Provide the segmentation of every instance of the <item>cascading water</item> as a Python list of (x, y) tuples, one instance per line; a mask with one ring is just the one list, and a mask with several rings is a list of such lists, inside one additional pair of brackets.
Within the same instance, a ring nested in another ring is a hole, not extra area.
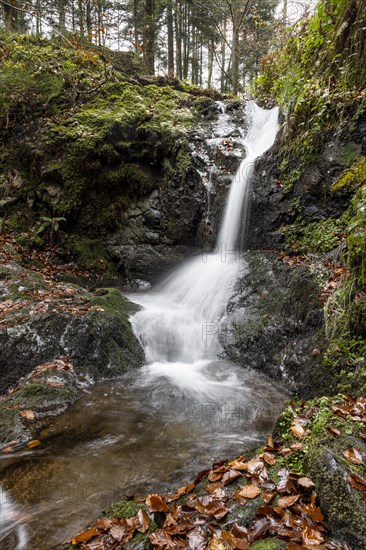
[(278, 109), (264, 110), (251, 101), (247, 107), (247, 115), (249, 122), (249, 129), (244, 144), (247, 153), (232, 181), (228, 199), (216, 245), (216, 250), (209, 254), (202, 254), (187, 261), (162, 283), (159, 288), (149, 294), (131, 296), (132, 300), (144, 307), (132, 317), (133, 326), (145, 349), (149, 372), (153, 376), (166, 376), (181, 386), (208, 394), (219, 386), (235, 384), (235, 380), (227, 379), (219, 383), (203, 374), (207, 367), (217, 356), (219, 349), (217, 334), (220, 329), (220, 323), (240, 272), (243, 268), (239, 253), (239, 238), (246, 221), (248, 206), (248, 189), (256, 159), (273, 145), (278, 129)]

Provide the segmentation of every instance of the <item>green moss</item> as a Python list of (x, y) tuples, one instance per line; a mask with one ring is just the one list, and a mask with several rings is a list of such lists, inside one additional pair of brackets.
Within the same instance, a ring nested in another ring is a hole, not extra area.
[(132, 500), (125, 500), (123, 499), (113, 505), (107, 509), (106, 514), (108, 517), (119, 518), (128, 518), (133, 516), (137, 514), (140, 509), (144, 508), (144, 503), (138, 503)]
[(282, 229), (285, 234), (287, 244), (291, 246), (295, 252), (325, 253), (330, 251), (337, 247), (342, 241), (344, 237), (347, 225), (348, 213), (340, 218), (329, 218), (311, 223), (306, 223), (304, 219), (298, 218), (295, 224), (288, 226), (284, 226)]
[(66, 250), (72, 255), (76, 257), (79, 265), (84, 268), (91, 271), (109, 273), (113, 275), (115, 271), (115, 267), (113, 265), (104, 245), (100, 239), (92, 239), (82, 235), (73, 234), (68, 240), (65, 245)]
[(282, 540), (274, 538), (270, 538), (260, 541), (254, 543), (254, 544), (250, 545), (249, 549), (256, 550), (285, 550), (286, 546), (286, 542)]
[(5, 443), (15, 439), (18, 437), (22, 430), (22, 425), (19, 414), (19, 410), (13, 408), (9, 408), (4, 404), (0, 404), (0, 443)]
[(52, 387), (41, 383), (27, 382), (9, 397), (8, 403), (21, 405), (25, 408), (33, 408), (42, 407), (51, 404), (56, 404), (60, 402), (65, 403), (73, 401), (76, 398), (77, 392), (74, 388)]
[(354, 162), (351, 167), (338, 178), (333, 184), (331, 189), (333, 193), (346, 190), (346, 191), (355, 190), (366, 181), (366, 157), (363, 156)]
[(139, 306), (131, 302), (125, 297), (122, 294), (118, 289), (114, 288), (110, 288), (108, 289), (104, 289), (107, 293), (100, 296), (92, 296), (91, 300), (93, 304), (98, 306), (102, 308), (106, 311), (115, 315), (119, 316), (123, 322), (126, 322), (127, 316), (135, 312), (139, 309)]

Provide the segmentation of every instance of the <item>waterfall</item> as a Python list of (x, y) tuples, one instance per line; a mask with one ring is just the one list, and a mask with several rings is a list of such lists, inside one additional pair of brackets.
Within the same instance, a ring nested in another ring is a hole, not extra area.
[[(218, 237), (215, 251), (208, 254), (204, 253), (188, 260), (168, 277), (160, 286), (150, 293), (130, 296), (131, 300), (141, 305), (142, 309), (131, 318), (134, 329), (144, 348), (150, 374), (157, 376), (167, 376), (175, 383), (184, 387), (194, 387), (195, 391), (207, 388), (207, 378), (202, 372), (211, 362), (215, 360), (220, 349), (217, 336), (220, 329), (220, 321), (225, 313), (226, 307), (243, 266), (238, 249), (241, 231), (246, 222), (248, 207), (248, 190), (256, 159), (273, 145), (278, 129), (278, 109), (264, 110), (251, 101), (247, 106), (247, 113), (249, 128), (244, 143), (247, 154), (233, 178)], [(234, 380), (229, 379), (225, 382), (235, 384)], [(211, 385), (220, 384), (211, 380)]]

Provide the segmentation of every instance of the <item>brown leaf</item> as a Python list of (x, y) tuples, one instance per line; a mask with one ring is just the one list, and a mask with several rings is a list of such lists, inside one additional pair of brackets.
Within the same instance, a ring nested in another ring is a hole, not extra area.
[(354, 447), (350, 448), (342, 454), (351, 462), (351, 463), (361, 465), (359, 464), (363, 464), (363, 459), (362, 452), (358, 449)]
[(176, 548), (174, 541), (170, 535), (164, 531), (160, 529), (161, 530), (157, 530), (150, 534), (149, 538), (150, 542), (154, 545), (154, 547), (159, 549), (160, 548), (172, 549)]
[(276, 494), (276, 492), (274, 491), (262, 491), (261, 497), (267, 505), (268, 504), (273, 500), (273, 499)]
[(98, 530), (107, 531), (113, 526), (113, 520), (103, 518), (98, 520), (97, 520), (94, 525), (94, 527), (98, 529)]
[(216, 500), (209, 495), (204, 496), (199, 498), (195, 506), (198, 512), (206, 514), (206, 515), (215, 517), (216, 519), (220, 519), (226, 515), (229, 510), (225, 504), (221, 500)]
[(291, 506), (299, 499), (300, 495), (292, 495), (290, 496), (285, 496), (278, 499), (277, 506), (280, 508), (286, 508)]
[(247, 485), (241, 489), (235, 494), (246, 499), (253, 499), (257, 497), (261, 492), (261, 490), (257, 486), (251, 484)]
[(293, 442), (290, 446), (291, 450), (294, 451), (302, 450), (303, 449), (305, 445), (303, 443), (299, 442)]
[(128, 542), (132, 537), (134, 529), (133, 530), (131, 534), (130, 530), (131, 531), (128, 525), (127, 526), (127, 522), (123, 522), (123, 523), (113, 525), (110, 530), (110, 534), (116, 541), (120, 542), (123, 540), (124, 542)]
[(224, 484), (228, 484), (242, 475), (239, 471), (235, 470), (229, 470), (229, 471), (225, 473), (222, 479), (222, 481)]
[(222, 479), (223, 475), (223, 473), (222, 472), (218, 472), (212, 469), (208, 475), (208, 477), (209, 481), (214, 482)]
[(189, 549), (192, 550), (206, 550), (206, 537), (204, 532), (202, 528), (201, 527), (197, 527), (187, 535), (187, 538), (189, 542)]
[(304, 437), (305, 433), (305, 431), (303, 427), (299, 424), (297, 424), (295, 423), (290, 429), (291, 433), (296, 437), (300, 438)]
[(251, 459), (251, 460), (247, 462), (247, 471), (252, 474), (258, 474), (263, 470), (265, 465), (264, 464), (262, 460), (257, 456), (256, 456)]
[(240, 550), (246, 550), (248, 549), (250, 544), (248, 538), (248, 532), (246, 528), (242, 526), (240, 526), (235, 523), (234, 523), (231, 529), (231, 534), (235, 537), (236, 541), (236, 547)]
[(222, 482), (214, 482), (216, 483), (211, 483), (206, 485), (206, 490), (209, 494), (213, 494), (217, 489), (221, 489), (225, 486), (224, 485)]
[(336, 437), (340, 436), (341, 433), (339, 429), (333, 426), (329, 425), (327, 425), (326, 428), (330, 433)]
[(20, 416), (28, 420), (34, 420), (35, 418), (35, 413), (31, 410), (24, 410), (19, 412)]
[(226, 550), (226, 548), (224, 543), (215, 533), (212, 538), (210, 542), (210, 550)]
[(150, 494), (146, 499), (146, 506), (151, 509), (152, 512), (168, 512), (169, 508), (160, 495), (156, 494)]
[(347, 480), (350, 485), (354, 488), (361, 491), (365, 491), (366, 489), (366, 479), (364, 478), (360, 475), (353, 473), (348, 475)]
[(276, 460), (272, 453), (268, 453), (270, 452), (266, 452), (264, 453), (263, 454), (263, 458), (267, 464), (271, 465), (275, 465), (276, 464)]
[(302, 531), (302, 541), (305, 546), (315, 546), (320, 545), (323, 541), (324, 543), (324, 538), (322, 534), (318, 531), (310, 528), (311, 527), (305, 527)]
[(298, 484), (302, 486), (302, 487), (309, 488), (314, 486), (314, 485), (313, 481), (309, 478), (305, 477), (302, 477), (297, 480)]
[(41, 445), (41, 441), (36, 439), (37, 440), (32, 440), (27, 443), (27, 447), (30, 449), (36, 448), (40, 446)]
[[(320, 523), (324, 521), (324, 516), (319, 507), (315, 506), (316, 505), (312, 502), (309, 504), (299, 504), (299, 509), (306, 513), (314, 522)], [(314, 494), (315, 496), (315, 493), (313, 493), (312, 498)]]
[(266, 517), (262, 517), (258, 519), (253, 521), (253, 524), (248, 533), (248, 538), (250, 542), (251, 542), (263, 537), (266, 533), (271, 527), (271, 523), (269, 519)]
[(142, 532), (140, 533), (145, 533), (148, 529), (150, 523), (150, 519), (145, 509), (140, 509), (137, 514), (137, 518), (139, 523), (138, 531)]
[(240, 460), (239, 460), (231, 463), (229, 464), (233, 467), (231, 468), (238, 471), (243, 471), (247, 470), (247, 463)]
[(91, 538), (99, 534), (99, 530), (94, 527), (91, 528), (86, 530), (80, 533), (74, 537), (71, 541), (71, 545), (76, 545), (80, 543), (84, 543), (88, 542)]

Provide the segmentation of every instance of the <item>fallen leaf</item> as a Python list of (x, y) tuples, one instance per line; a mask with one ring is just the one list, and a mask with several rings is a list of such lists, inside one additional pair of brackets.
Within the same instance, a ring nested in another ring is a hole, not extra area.
[(250, 484), (248, 485), (247, 485), (241, 489), (236, 494), (240, 496), (241, 497), (248, 499), (253, 499), (257, 497), (261, 492), (261, 490), (257, 486)]
[(329, 425), (327, 425), (326, 428), (331, 434), (337, 437), (340, 436), (341, 433), (340, 430), (333, 426)]
[(152, 512), (168, 512), (169, 508), (160, 495), (156, 494), (150, 494), (146, 499), (146, 506), (151, 509)]
[(88, 542), (91, 538), (99, 534), (99, 532), (97, 528), (93, 527), (91, 528), (86, 530), (82, 532), (77, 535), (71, 540), (71, 544), (75, 545)]
[(96, 521), (93, 527), (97, 528), (97, 529), (106, 531), (110, 529), (113, 525), (113, 520), (103, 518)]
[(304, 437), (305, 433), (305, 431), (303, 427), (299, 424), (294, 424), (294, 425), (290, 427), (290, 430), (293, 435), (300, 438)]
[(276, 492), (274, 491), (262, 491), (261, 497), (266, 504), (269, 504), (273, 499), (276, 494)]
[(263, 454), (263, 458), (267, 464), (271, 465), (275, 465), (276, 464), (276, 460), (273, 454), (272, 454), (268, 452), (264, 452)]
[(366, 479), (361, 476), (361, 475), (354, 473), (348, 475), (347, 480), (350, 485), (354, 488), (361, 491), (366, 491)]
[(324, 538), (322, 534), (320, 532), (310, 528), (311, 527), (305, 527), (302, 531), (302, 541), (305, 546), (317, 546), (321, 544), (324, 542)]
[(210, 542), (210, 550), (226, 550), (226, 547), (223, 541), (216, 535), (214, 535)]
[(309, 478), (305, 477), (302, 477), (297, 480), (297, 483), (303, 487), (308, 488), (313, 487), (314, 485), (313, 481)]
[(145, 533), (148, 529), (150, 523), (150, 519), (145, 509), (140, 509), (137, 514), (137, 518), (139, 522), (139, 526), (138, 529), (141, 533)]
[(35, 418), (35, 413), (31, 410), (24, 410), (19, 412), (20, 416), (28, 420), (34, 420)]
[(359, 464), (363, 464), (363, 459), (362, 452), (358, 449), (354, 447), (350, 448), (342, 454), (351, 462), (351, 463), (361, 465)]
[(32, 440), (27, 443), (27, 447), (30, 449), (36, 448), (40, 446), (41, 445), (41, 441), (36, 439), (37, 440)]
[(201, 527), (198, 527), (193, 530), (187, 535), (187, 539), (189, 540), (189, 549), (192, 550), (206, 550), (207, 546), (205, 533)]
[(224, 484), (228, 484), (242, 475), (239, 471), (235, 470), (229, 470), (229, 471), (225, 473), (222, 479), (222, 481)]
[(214, 482), (216, 483), (211, 483), (206, 485), (206, 491), (211, 494), (212, 494), (218, 489), (222, 489), (224, 485), (223, 484), (222, 482)]
[(174, 541), (170, 535), (164, 531), (160, 529), (161, 530), (157, 530), (150, 534), (149, 538), (150, 542), (154, 545), (155, 548), (162, 548), (171, 549), (176, 548)]
[(290, 496), (285, 496), (278, 499), (277, 506), (280, 508), (286, 508), (293, 505), (299, 499), (300, 495), (292, 495)]

